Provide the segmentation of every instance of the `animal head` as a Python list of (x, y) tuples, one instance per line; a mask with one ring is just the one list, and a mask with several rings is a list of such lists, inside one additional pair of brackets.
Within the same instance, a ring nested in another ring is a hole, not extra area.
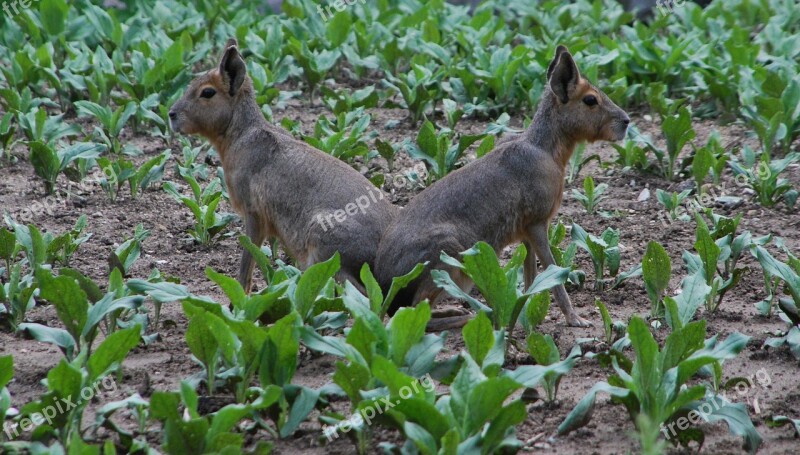
[(240, 53), (235, 39), (228, 39), (219, 66), (197, 77), (190, 83), (183, 96), (172, 107), (169, 112), (170, 121), (173, 131), (185, 134), (198, 134), (213, 140), (225, 134), (239, 106), (254, 96), (251, 82), (247, 74), (245, 63)]
[(581, 75), (573, 58), (565, 46), (559, 45), (556, 50), (555, 56), (548, 68), (547, 75), (550, 89), (555, 96), (553, 115), (558, 116), (558, 123), (562, 126), (562, 130), (576, 141), (585, 141), (592, 142), (600, 140), (615, 141), (623, 139), (630, 121), (629, 116), (604, 93)]

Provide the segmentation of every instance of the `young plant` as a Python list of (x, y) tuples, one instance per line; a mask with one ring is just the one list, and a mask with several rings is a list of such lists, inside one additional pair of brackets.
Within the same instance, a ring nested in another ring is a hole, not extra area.
[[(34, 441), (43, 442), (57, 441), (62, 447), (87, 447), (82, 438), (84, 413), (91, 400), (85, 398), (85, 390), (98, 390), (101, 384), (108, 390), (117, 386), (111, 374), (118, 371), (130, 350), (137, 346), (140, 340), (140, 327), (134, 326), (108, 335), (97, 347), (95, 351), (91, 353), (90, 342), (82, 349), (80, 355), (72, 362), (63, 357), (58, 364), (48, 372), (46, 384), (47, 392), (38, 399), (20, 408), (20, 416), (34, 419), (49, 415), (59, 402), (70, 403), (65, 409), (37, 427), (32, 436)], [(98, 313), (90, 311), (82, 315), (78, 313), (73, 313), (89, 324)], [(36, 337), (41, 341), (54, 341)], [(79, 321), (65, 320), (72, 324)], [(63, 318), (64, 314), (58, 313)]]
[(122, 151), (122, 145), (119, 139), (122, 130), (128, 122), (137, 112), (137, 107), (136, 103), (132, 101), (127, 103), (126, 105), (114, 110), (107, 106), (101, 106), (90, 101), (76, 101), (75, 104), (79, 114), (95, 118), (101, 125), (101, 127), (95, 127), (94, 136), (107, 146), (113, 153), (117, 154)]
[(41, 142), (50, 147), (55, 147), (60, 139), (70, 137), (74, 137), (81, 134), (81, 130), (79, 126), (75, 124), (69, 124), (63, 121), (63, 115), (48, 116), (46, 111), (42, 106), (36, 110), (32, 110), (26, 114), (18, 111), (17, 118), (20, 130), (30, 142)]
[(407, 140), (404, 145), (407, 152), (412, 158), (423, 160), (428, 168), (429, 182), (434, 178), (439, 180), (454, 170), (458, 161), (469, 147), (478, 141), (482, 140), (476, 153), (481, 156), (491, 150), (494, 145), (494, 140), (492, 136), (476, 135), (464, 135), (460, 136), (457, 143), (453, 142), (455, 138), (453, 131), (442, 131), (437, 135), (433, 123), (426, 120), (422, 126), (414, 144)]
[(651, 302), (651, 318), (659, 317), (663, 313), (662, 302), (663, 296), (668, 287), (672, 269), (670, 258), (665, 249), (657, 241), (649, 241), (642, 263), (643, 278), (647, 292)]
[[(743, 250), (748, 249), (747, 236), (737, 238), (738, 242), (734, 242), (735, 229), (739, 219), (732, 220), (734, 223), (723, 237), (724, 231), (720, 229), (713, 233), (720, 237), (716, 241), (704, 220), (698, 213), (696, 217), (697, 223), (695, 249), (699, 255), (694, 255), (685, 251), (683, 257), (690, 273), (701, 272), (711, 289), (706, 299), (706, 309), (712, 312), (716, 310), (722, 302), (726, 293), (739, 283), (745, 272), (746, 268), (736, 268), (736, 263)], [(718, 262), (724, 262), (725, 269), (721, 274), (718, 270)]]
[[(517, 452), (522, 444), (516, 439), (514, 427), (524, 421), (527, 414), (523, 401), (519, 398), (508, 401), (523, 385), (507, 376), (486, 375), (468, 353), (462, 353), (463, 362), (450, 387), (451, 394), (437, 399), (433, 389), (424, 388), (408, 397), (400, 393), (412, 388), (415, 380), (385, 361), (379, 361), (373, 369), (373, 374), (387, 385), (389, 398), (395, 405), (381, 416), (381, 422), (402, 432), (411, 446), (423, 453), (466, 453), (479, 450), (483, 453)], [(374, 399), (365, 404), (361, 408), (376, 407), (380, 400)]]
[(222, 233), (231, 222), (236, 219), (236, 215), (225, 213), (217, 213), (217, 207), (223, 197), (220, 178), (214, 178), (202, 191), (200, 185), (192, 175), (181, 168), (181, 174), (192, 190), (193, 198), (184, 197), (172, 182), (164, 182), (163, 189), (177, 201), (181, 202), (189, 208), (194, 216), (195, 222), (193, 229), (188, 232), (189, 238), (203, 245), (211, 243), (217, 235)]
[[(155, 391), (150, 399), (149, 414), (152, 419), (162, 422), (163, 448), (166, 453), (243, 453), (244, 435), (235, 431), (237, 423), (246, 418), (256, 419), (259, 412), (275, 404), (279, 400), (280, 392), (277, 387), (271, 387), (258, 396), (251, 404), (228, 404), (210, 415), (201, 415), (198, 409), (199, 397), (188, 382), (182, 381), (179, 392), (171, 392)], [(254, 453), (270, 452), (271, 446), (263, 441), (255, 444)], [(186, 410), (184, 416), (178, 411), (182, 408)]]
[(106, 149), (102, 144), (92, 143), (76, 143), (70, 146), (57, 151), (49, 145), (43, 142), (37, 141), (29, 142), (30, 152), (30, 160), (36, 174), (44, 180), (46, 194), (52, 194), (59, 174), (66, 171), (68, 166), (74, 161), (82, 159), (86, 160), (98, 158)]
[(346, 161), (358, 156), (367, 157), (369, 149), (365, 141), (365, 134), (370, 122), (371, 117), (362, 107), (352, 111), (339, 113), (333, 123), (324, 116), (320, 117), (315, 126), (313, 136), (303, 136), (305, 142), (329, 154)]
[[(538, 365), (547, 366), (554, 365), (562, 361), (558, 348), (550, 335), (544, 335), (534, 332), (529, 334), (526, 340), (528, 351)], [(570, 371), (574, 364), (575, 359), (581, 355), (580, 347), (576, 346), (565, 359), (564, 368), (558, 371), (551, 371), (544, 375), (543, 386), (545, 390), (548, 404), (553, 404), (556, 400), (558, 389), (562, 376)]]
[(128, 275), (131, 268), (135, 262), (140, 256), (143, 241), (150, 236), (150, 231), (145, 229), (141, 223), (135, 227), (134, 235), (118, 246), (110, 255), (108, 261), (110, 274), (116, 268), (120, 273), (120, 277), (124, 277)]
[(558, 266), (566, 268), (570, 270), (568, 282), (582, 289), (585, 283), (586, 275), (584, 271), (576, 268), (575, 259), (578, 245), (574, 242), (570, 242), (568, 246), (562, 250), (559, 245), (563, 242), (566, 236), (566, 226), (560, 221), (556, 224), (551, 224), (548, 230), (548, 237), (551, 251)]
[[(685, 145), (695, 137), (695, 132), (692, 126), (691, 112), (685, 105), (677, 109), (677, 113), (672, 113), (662, 118), (662, 128), (666, 141), (667, 148), (666, 153), (656, 148), (652, 148), (658, 160), (662, 173), (663, 177), (671, 181), (675, 178), (676, 165), (679, 156)], [(666, 157), (666, 163), (663, 162)]]
[[(602, 166), (602, 160), (598, 154), (594, 154), (584, 157), (586, 147), (586, 143), (581, 143), (576, 148), (569, 160), (568, 164), (566, 180), (571, 184), (580, 173), (583, 167), (593, 160), (597, 160), (598, 165)], [(584, 184), (585, 186), (585, 179)]]
[(607, 197), (603, 195), (609, 186), (603, 182), (595, 187), (595, 182), (591, 176), (587, 176), (583, 182), (584, 193), (581, 193), (578, 189), (573, 189), (572, 192), (573, 197), (581, 203), (589, 214), (593, 214), (599, 203)]
[(396, 76), (387, 73), (387, 77), (383, 81), (384, 85), (400, 93), (407, 109), (414, 124), (418, 123), (430, 106), (433, 106), (442, 94), (441, 82), (445, 74), (445, 68), (441, 67), (434, 72), (424, 66), (411, 63), (411, 71), (401, 73)]
[(723, 146), (719, 132), (715, 129), (709, 137), (705, 146), (696, 149), (692, 163), (692, 175), (695, 179), (698, 193), (702, 193), (704, 181), (709, 172), (711, 172), (714, 185), (719, 185), (724, 170), (728, 161), (729, 155)]
[(684, 190), (680, 193), (669, 193), (660, 189), (656, 189), (656, 198), (666, 209), (672, 221), (680, 220), (685, 222), (691, 219), (682, 206), (684, 202), (691, 193), (691, 189)]
[(619, 232), (611, 228), (607, 228), (599, 238), (589, 234), (578, 225), (573, 223), (571, 231), (571, 237), (575, 243), (589, 254), (593, 263), (595, 271), (595, 290), (600, 291), (605, 290), (606, 280), (604, 277), (606, 266), (611, 277), (616, 277), (619, 272), (620, 261), (619, 236)]
[(778, 348), (785, 345), (796, 359), (800, 362), (800, 313), (796, 304), (791, 300), (787, 298), (780, 298), (778, 306), (781, 310), (780, 317), (787, 325), (787, 329), (776, 337), (771, 337), (765, 340), (764, 345), (773, 348)]
[[(731, 162), (730, 165), (738, 179), (743, 179), (746, 186), (756, 192), (760, 204), (765, 207), (771, 207), (783, 200), (790, 209), (794, 207), (800, 193), (794, 189), (789, 179), (779, 177), (790, 165), (800, 160), (800, 153), (792, 152), (781, 159), (773, 160), (768, 153), (762, 153), (758, 163), (753, 162), (746, 167), (735, 161)], [(747, 156), (747, 146), (743, 152)], [(746, 156), (746, 161), (750, 161)]]
[[(94, 282), (75, 271), (54, 277), (48, 269), (38, 268), (35, 275), (40, 291), (40, 298), (52, 304), (66, 329), (51, 327), (36, 323), (23, 323), (19, 328), (26, 331), (36, 340), (51, 343), (59, 347), (70, 362), (79, 357), (84, 361), (91, 358), (93, 343), (99, 333), (100, 325), (105, 322), (109, 334), (113, 331), (115, 335), (123, 330), (117, 330), (119, 310), (136, 310), (143, 304), (144, 296), (125, 296), (117, 299), (114, 292), (102, 293)], [(138, 345), (140, 328), (136, 327), (136, 342)], [(113, 335), (107, 335), (101, 346), (111, 339)], [(99, 300), (92, 302), (98, 296)]]
[(114, 162), (105, 157), (98, 158), (98, 164), (102, 170), (103, 177), (100, 181), (101, 188), (108, 194), (112, 202), (115, 201), (119, 191), (122, 187), (124, 183), (128, 183), (132, 198), (135, 199), (138, 195), (140, 190), (144, 190), (154, 182), (158, 180), (162, 177), (166, 162), (171, 155), (171, 151), (168, 150), (158, 156), (154, 157), (147, 161), (138, 168), (130, 161), (119, 155)]
[[(724, 400), (713, 395), (708, 395), (708, 386), (704, 384), (689, 386), (688, 381), (704, 366), (713, 366), (724, 360), (734, 358), (745, 347), (749, 337), (736, 333), (731, 334), (726, 340), (719, 342), (716, 336), (706, 340), (705, 320), (693, 322), (676, 329), (668, 337), (661, 351), (646, 322), (635, 316), (628, 325), (628, 334), (635, 353), (634, 362), (629, 366), (621, 364), (613, 357), (613, 364), (616, 374), (610, 376), (608, 382), (601, 382), (595, 385), (570, 413), (558, 428), (558, 433), (564, 435), (587, 424), (591, 417), (597, 394), (603, 392), (610, 394), (616, 403), (624, 404), (637, 429), (644, 453), (660, 453), (659, 433), (666, 427), (673, 433), (670, 441), (687, 443), (692, 440), (702, 442), (702, 428), (683, 430), (676, 436), (674, 421), (692, 410), (696, 410), (706, 403), (715, 405), (718, 410), (711, 413), (704, 413), (703, 417), (711, 422), (722, 420), (728, 424), (731, 432), (744, 437), (746, 449), (755, 451), (762, 441), (748, 416), (745, 406), (724, 401), (721, 408), (716, 400)], [(715, 375), (721, 375), (721, 368), (715, 368)]]
[(538, 274), (529, 288), (525, 291), (520, 290), (520, 272), (527, 253), (524, 245), (518, 246), (506, 266), (501, 267), (493, 247), (483, 242), (478, 242), (473, 248), (461, 253), (463, 263), (445, 253), (441, 255), (442, 261), (448, 265), (459, 269), (470, 278), (486, 301), (486, 306), (465, 292), (455, 284), (447, 272), (435, 269), (431, 272), (436, 284), (453, 296), (466, 301), (477, 311), (484, 311), (489, 315), (496, 330), (503, 328), (509, 333), (511, 333), (522, 310), (535, 295), (565, 282), (569, 274), (569, 269), (553, 266), (548, 267), (544, 272)]

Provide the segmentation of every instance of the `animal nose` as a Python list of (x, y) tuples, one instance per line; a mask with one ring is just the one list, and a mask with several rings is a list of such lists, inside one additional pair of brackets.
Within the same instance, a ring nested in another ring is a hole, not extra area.
[(623, 124), (627, 126), (630, 124), (630, 120), (629, 116), (626, 115), (622, 120)]
[(177, 117), (177, 113), (173, 111), (169, 111), (169, 118), (173, 120)]

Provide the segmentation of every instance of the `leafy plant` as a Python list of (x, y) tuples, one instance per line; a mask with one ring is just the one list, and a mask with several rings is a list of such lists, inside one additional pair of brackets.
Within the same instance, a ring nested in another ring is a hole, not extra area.
[[(706, 340), (705, 321), (696, 321), (676, 329), (667, 337), (664, 347), (660, 350), (647, 325), (641, 318), (633, 317), (628, 327), (628, 332), (635, 354), (634, 361), (629, 368), (613, 359), (615, 374), (609, 377), (608, 382), (598, 382), (576, 406), (558, 428), (559, 434), (566, 434), (587, 424), (594, 408), (597, 393), (602, 392), (610, 394), (614, 403), (623, 404), (637, 428), (644, 453), (659, 453), (658, 436), (664, 425), (698, 408), (700, 404), (718, 398), (714, 396), (706, 398), (707, 386), (702, 384), (690, 386), (686, 383), (703, 367), (727, 359), (734, 358), (745, 346), (749, 338), (738, 333), (731, 334), (726, 340), (719, 342), (716, 336)], [(724, 420), (732, 432), (745, 437), (745, 449), (755, 451), (762, 442), (743, 405), (722, 401), (723, 405), (716, 404), (711, 413), (704, 413), (703, 418), (712, 421)], [(674, 424), (665, 426), (672, 432), (672, 442), (695, 440), (702, 442), (702, 429), (678, 430), (677, 438)]]
[(596, 186), (592, 177), (588, 175), (583, 182), (584, 193), (582, 193), (576, 189), (572, 189), (572, 196), (582, 204), (589, 214), (594, 214), (598, 204), (608, 196), (603, 196), (609, 185), (602, 183)]
[(234, 214), (222, 213), (217, 213), (217, 207), (223, 196), (220, 178), (215, 178), (202, 190), (196, 179), (185, 169), (181, 169), (181, 174), (192, 190), (193, 199), (183, 196), (172, 182), (164, 182), (163, 189), (177, 201), (182, 203), (190, 209), (196, 220), (192, 230), (188, 231), (189, 238), (203, 245), (208, 244), (230, 224), (236, 218)]
[(619, 232), (611, 228), (607, 228), (599, 238), (589, 234), (578, 225), (573, 223), (571, 231), (571, 235), (574, 242), (582, 249), (589, 253), (595, 269), (595, 290), (601, 291), (605, 288), (606, 280), (604, 277), (606, 266), (611, 277), (616, 277), (619, 272), (620, 261), (619, 236)]
[(787, 323), (787, 329), (778, 336), (769, 338), (765, 340), (764, 345), (773, 348), (778, 348), (785, 345), (789, 348), (789, 350), (796, 359), (800, 362), (800, 315), (796, 303), (787, 298), (779, 300), (778, 306), (781, 311), (780, 316), (783, 321)]
[(98, 165), (102, 170), (103, 176), (100, 180), (101, 187), (109, 196), (112, 201), (116, 200), (119, 191), (122, 187), (124, 183), (128, 183), (131, 193), (131, 197), (135, 199), (138, 195), (140, 190), (144, 190), (154, 182), (160, 179), (162, 175), (167, 161), (171, 155), (171, 151), (168, 150), (160, 155), (152, 158), (144, 163), (137, 169), (133, 163), (123, 157), (118, 157), (114, 162), (105, 157), (98, 158)]
[(39, 141), (34, 141), (29, 143), (30, 151), (30, 159), (36, 173), (40, 177), (44, 180), (46, 193), (51, 195), (54, 191), (56, 182), (58, 175), (65, 171), (73, 161), (81, 159), (96, 159), (106, 150), (102, 144), (81, 142), (57, 151), (47, 144)]
[[(277, 387), (270, 388), (249, 404), (228, 404), (212, 414), (204, 416), (198, 410), (199, 397), (189, 384), (185, 381), (181, 383), (180, 392), (169, 392), (157, 391), (153, 393), (150, 402), (150, 417), (163, 423), (163, 447), (166, 453), (241, 453), (245, 442), (243, 434), (234, 431), (237, 423), (243, 419), (256, 416), (257, 412), (275, 404), (279, 397), (280, 393)], [(268, 443), (258, 442), (255, 450), (268, 452), (272, 446)], [(182, 416), (179, 412), (182, 403), (185, 407), (188, 417)]]
[(449, 266), (456, 268), (469, 277), (486, 300), (487, 306), (469, 295), (456, 285), (446, 271), (438, 270), (431, 270), (433, 278), (437, 285), (453, 296), (464, 300), (477, 311), (486, 312), (490, 317), (495, 329), (505, 328), (511, 334), (521, 312), (537, 294), (565, 282), (569, 273), (568, 269), (555, 266), (551, 266), (537, 276), (527, 290), (521, 291), (519, 280), (520, 272), (527, 254), (524, 245), (518, 246), (506, 266), (501, 267), (493, 248), (484, 242), (478, 242), (473, 248), (461, 253), (463, 263), (442, 252), (441, 260)]
[(14, 113), (6, 112), (0, 121), (0, 152), (5, 154), (7, 160), (11, 161), (11, 153), (14, 142), (13, 141), (16, 130), (16, 127), (11, 124), (14, 118)]
[(122, 150), (122, 145), (119, 139), (122, 130), (128, 122), (137, 112), (137, 106), (135, 102), (129, 102), (123, 106), (113, 110), (107, 106), (101, 106), (90, 101), (76, 101), (75, 106), (80, 114), (93, 117), (101, 124), (102, 128), (95, 126), (94, 135), (114, 153), (120, 153)]
[(562, 250), (559, 245), (563, 242), (566, 236), (566, 226), (560, 221), (555, 224), (551, 224), (548, 229), (548, 237), (551, 251), (558, 266), (567, 268), (570, 270), (568, 282), (582, 288), (585, 282), (586, 275), (584, 271), (576, 268), (575, 259), (577, 251), (577, 244), (571, 241), (568, 246)]
[[(528, 335), (526, 340), (528, 351), (538, 365), (547, 366), (553, 365), (561, 361), (560, 354), (558, 348), (550, 335), (543, 335), (535, 332)], [(544, 375), (543, 385), (545, 390), (548, 403), (554, 403), (556, 398), (560, 381), (563, 375), (569, 372), (573, 366), (575, 358), (579, 357), (581, 353), (580, 349), (577, 345), (567, 357), (564, 370), (551, 371)]]
[(135, 228), (133, 236), (122, 243), (110, 254), (108, 261), (110, 274), (116, 268), (120, 273), (120, 277), (124, 277), (128, 275), (132, 266), (139, 257), (141, 253), (142, 243), (150, 235), (150, 231), (145, 229), (143, 224), (139, 223)]
[(800, 154), (793, 152), (788, 154), (783, 159), (772, 160), (768, 153), (762, 153), (758, 163), (752, 162), (749, 167), (744, 167), (739, 163), (734, 161), (729, 164), (737, 177), (742, 176), (745, 185), (755, 191), (759, 202), (762, 206), (771, 207), (783, 200), (789, 208), (793, 208), (800, 193), (792, 187), (790, 180), (779, 177), (790, 165), (800, 160)]
[[(697, 257), (685, 251), (683, 256), (690, 273), (701, 271), (711, 289), (706, 299), (706, 309), (714, 312), (722, 302), (726, 293), (738, 284), (746, 271), (746, 268), (737, 268), (736, 264), (742, 252), (750, 247), (749, 241), (749, 234), (738, 237), (734, 240), (735, 231), (739, 221), (740, 217), (730, 221), (724, 231), (720, 229), (713, 233), (718, 238), (716, 241), (704, 220), (698, 213), (696, 217), (697, 223), (695, 249), (698, 253)], [(724, 262), (725, 269), (721, 274), (718, 270), (718, 262)]]
[[(569, 160), (566, 179), (570, 185), (580, 173), (583, 167), (593, 160), (597, 160), (598, 165), (602, 165), (602, 160), (598, 154), (592, 154), (588, 156), (584, 156), (586, 148), (586, 144), (582, 143), (575, 147), (575, 149)], [(585, 185), (585, 179), (584, 181), (584, 187)]]
[(412, 120), (416, 124), (422, 117), (429, 107), (435, 104), (442, 94), (441, 84), (446, 70), (441, 67), (434, 71), (422, 65), (412, 64), (410, 72), (393, 75), (389, 73), (383, 81), (384, 85), (400, 93)]
[[(673, 180), (675, 176), (676, 165), (679, 156), (685, 145), (695, 137), (695, 132), (692, 126), (691, 113), (688, 107), (684, 106), (677, 109), (677, 112), (667, 116), (662, 119), (662, 128), (666, 141), (667, 150), (665, 156), (664, 152), (652, 147), (652, 149), (655, 153), (662, 171), (662, 175), (669, 180)], [(663, 162), (666, 157), (666, 163)]]
[(678, 220), (683, 221), (689, 221), (690, 217), (682, 207), (682, 205), (691, 193), (691, 189), (684, 190), (680, 193), (669, 193), (660, 189), (656, 189), (656, 198), (665, 208), (668, 212), (671, 220), (674, 221)]
[(441, 179), (455, 169), (456, 164), (466, 150), (474, 143), (482, 140), (476, 153), (480, 156), (486, 153), (494, 147), (494, 140), (493, 136), (475, 135), (463, 135), (459, 137), (457, 143), (453, 142), (455, 138), (452, 131), (442, 131), (437, 135), (433, 124), (426, 120), (422, 126), (414, 144), (407, 140), (403, 147), (412, 158), (423, 160), (429, 171), (429, 184), (432, 178)]
[(316, 123), (313, 136), (304, 136), (303, 139), (312, 146), (343, 160), (348, 160), (358, 156), (367, 157), (369, 149), (365, 141), (365, 134), (370, 122), (371, 116), (364, 112), (364, 108), (360, 107), (355, 110), (338, 114), (334, 124), (323, 115)]

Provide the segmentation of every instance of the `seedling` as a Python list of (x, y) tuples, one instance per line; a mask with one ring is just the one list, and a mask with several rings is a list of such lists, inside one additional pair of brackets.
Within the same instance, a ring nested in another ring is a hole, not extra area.
[[(661, 351), (646, 322), (635, 316), (628, 325), (628, 333), (636, 356), (629, 369), (612, 357), (615, 374), (609, 377), (609, 382), (598, 382), (576, 406), (558, 428), (558, 433), (564, 435), (587, 424), (591, 417), (598, 392), (605, 392), (614, 397), (614, 402), (624, 404), (638, 431), (638, 436), (644, 448), (652, 448), (646, 453), (657, 453), (659, 434), (665, 425), (705, 402), (720, 399), (712, 395), (707, 398), (708, 386), (703, 384), (690, 386), (686, 384), (702, 367), (733, 358), (745, 347), (749, 337), (736, 333), (731, 334), (725, 341), (718, 342), (716, 336), (706, 340), (705, 321), (697, 321), (675, 330), (667, 338)], [(755, 451), (760, 444), (761, 439), (747, 414), (745, 406), (722, 401), (725, 411), (706, 416), (712, 421), (723, 420), (728, 424), (732, 433), (745, 437), (745, 447)], [(681, 437), (672, 437), (672, 441), (676, 441), (702, 440), (702, 429), (695, 427), (689, 432), (679, 431)], [(673, 429), (674, 423), (666, 428)]]
[(595, 182), (591, 176), (587, 176), (583, 182), (584, 193), (582, 193), (576, 189), (572, 189), (572, 196), (582, 204), (589, 214), (594, 214), (598, 204), (608, 196), (603, 195), (609, 186), (604, 183), (595, 186)]
[(620, 263), (619, 232), (611, 228), (607, 228), (599, 238), (589, 234), (578, 225), (573, 223), (571, 230), (571, 235), (574, 242), (582, 249), (589, 253), (595, 269), (595, 290), (601, 291), (605, 288), (606, 280), (604, 277), (606, 266), (611, 277), (615, 277), (618, 275)]
[(218, 177), (213, 180), (202, 190), (195, 178), (184, 168), (179, 168), (182, 176), (192, 190), (193, 198), (184, 197), (172, 182), (164, 182), (163, 189), (177, 201), (181, 202), (189, 208), (194, 216), (195, 223), (192, 229), (188, 231), (189, 239), (204, 245), (211, 243), (217, 235), (221, 234), (225, 229), (237, 216), (226, 213), (217, 213), (217, 207), (223, 196), (221, 181)]
[(511, 333), (522, 310), (537, 294), (565, 282), (569, 273), (569, 269), (553, 266), (548, 267), (544, 272), (538, 274), (530, 287), (525, 291), (520, 290), (520, 271), (527, 253), (524, 245), (519, 245), (506, 266), (501, 267), (493, 248), (484, 242), (479, 242), (471, 249), (461, 253), (463, 263), (443, 253), (441, 257), (446, 264), (457, 268), (470, 278), (486, 300), (486, 306), (465, 292), (455, 284), (445, 271), (433, 270), (432, 275), (437, 285), (455, 297), (465, 300), (477, 311), (483, 311), (490, 315), (494, 327), (497, 331), (502, 328)]
[(74, 161), (82, 159), (97, 159), (105, 150), (105, 145), (94, 143), (77, 143), (57, 151), (49, 145), (39, 141), (29, 142), (30, 152), (30, 159), (36, 173), (40, 177), (44, 180), (45, 188), (46, 194), (53, 194), (58, 176)]

